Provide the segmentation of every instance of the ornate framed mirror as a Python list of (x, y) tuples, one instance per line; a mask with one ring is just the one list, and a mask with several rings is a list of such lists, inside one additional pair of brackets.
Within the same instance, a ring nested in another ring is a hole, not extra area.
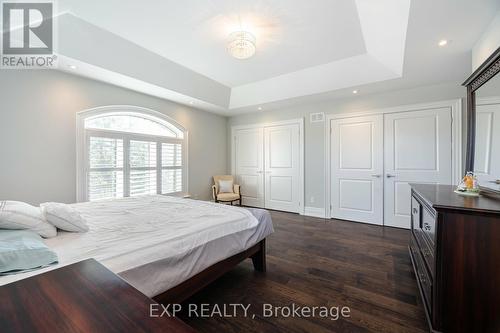
[(481, 191), (486, 192), (500, 194), (500, 46), (463, 84), (467, 89), (467, 136), (466, 159), (466, 171), (473, 171), (477, 176)]

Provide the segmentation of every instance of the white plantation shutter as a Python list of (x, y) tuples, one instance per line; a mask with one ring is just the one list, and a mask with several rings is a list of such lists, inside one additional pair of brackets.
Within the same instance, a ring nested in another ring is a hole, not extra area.
[(168, 123), (164, 120), (147, 115), (115, 112), (111, 112), (85, 120), (85, 131), (86, 145), (84, 150), (86, 158), (84, 171), (86, 179), (84, 198), (90, 201), (142, 195), (180, 193), (186, 191), (185, 132), (174, 125)]
[(162, 194), (166, 194), (170, 193), (181, 192), (182, 190), (182, 169), (179, 169), (175, 170), (162, 170)]
[(182, 183), (183, 177), (182, 170), (183, 166), (182, 151), (182, 144), (178, 143), (162, 143), (162, 176), (161, 192), (164, 194), (168, 193), (181, 192), (182, 190)]
[(89, 140), (89, 161), (88, 184), (88, 199), (91, 201), (123, 197), (124, 193), (124, 155), (123, 140), (103, 137), (93, 137), (91, 136)]
[(144, 195), (149, 194), (157, 194), (157, 142), (130, 141), (130, 151), (129, 155), (130, 173), (130, 196)]

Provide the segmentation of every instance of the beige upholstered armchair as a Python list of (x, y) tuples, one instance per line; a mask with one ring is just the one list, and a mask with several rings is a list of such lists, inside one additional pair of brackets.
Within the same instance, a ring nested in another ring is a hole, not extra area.
[(238, 201), (241, 206), (241, 196), (240, 185), (234, 184), (234, 177), (230, 175), (219, 175), (213, 177), (214, 183), (212, 187), (213, 198), (215, 202), (230, 202), (232, 206), (234, 201)]

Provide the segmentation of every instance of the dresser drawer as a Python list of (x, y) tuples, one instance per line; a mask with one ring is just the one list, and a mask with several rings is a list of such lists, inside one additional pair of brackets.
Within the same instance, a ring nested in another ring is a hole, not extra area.
[(432, 277), (434, 277), (435, 257), (434, 247), (431, 246), (423, 232), (422, 229), (415, 229), (414, 233), (421, 255)]
[(411, 217), (412, 229), (417, 229), (421, 228), (421, 221), (420, 216), (421, 206), (419, 202), (412, 196), (411, 201)]
[(436, 220), (435, 215), (431, 213), (425, 208), (423, 208), (422, 211), (422, 229), (428, 238), (428, 239), (431, 243), (431, 246), (434, 247), (435, 239), (436, 224)]
[(410, 248), (415, 268), (415, 273), (417, 281), (420, 287), (423, 294), (426, 307), (431, 314), (432, 312), (432, 279), (429, 275), (423, 261), (416, 239), (412, 235), (410, 242)]

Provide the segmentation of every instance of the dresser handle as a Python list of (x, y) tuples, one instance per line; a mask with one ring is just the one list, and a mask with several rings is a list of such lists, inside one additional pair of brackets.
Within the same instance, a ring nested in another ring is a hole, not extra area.
[(430, 251), (427, 249), (422, 249), (422, 254), (423, 252), (424, 257), (426, 257), (430, 256)]
[(426, 283), (426, 279), (424, 274), (422, 273), (420, 273), (419, 276), (421, 283), (425, 284)]
[(419, 213), (418, 212), (417, 208), (413, 208), (413, 213), (415, 214)]
[(430, 225), (428, 223), (424, 223), (424, 228), (426, 231), (430, 231), (431, 229)]

